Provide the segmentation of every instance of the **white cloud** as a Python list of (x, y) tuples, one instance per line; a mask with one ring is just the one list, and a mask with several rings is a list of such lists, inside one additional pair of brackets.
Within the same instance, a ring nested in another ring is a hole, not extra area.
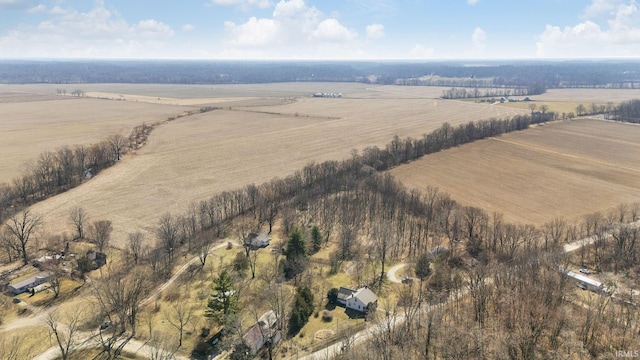
[(468, 4), (473, 6), (474, 5), (478, 3), (480, 1), (478, 0), (467, 0), (467, 2)]
[(252, 17), (244, 23), (237, 23), (230, 21), (225, 22), (226, 48), (225, 54), (252, 54), (257, 51), (262, 56), (276, 58), (324, 58), (342, 56), (362, 55), (358, 33), (344, 25), (335, 17), (327, 16), (315, 7), (307, 5), (304, 0), (281, 0), (276, 4), (271, 17), (267, 18), (260, 18)]
[(40, 4), (38, 5), (33, 7), (28, 10), (28, 12), (33, 14), (37, 13), (41, 13), (46, 12), (46, 6)]
[(544, 31), (538, 37), (536, 45), (538, 56), (543, 57), (569, 58), (576, 57), (606, 57), (637, 56), (640, 52), (640, 12), (634, 0), (624, 3), (617, 1), (604, 1), (594, 0), (590, 6), (584, 12), (590, 16), (610, 14), (606, 17), (606, 27), (596, 19), (586, 20), (576, 25), (563, 28), (557, 26), (547, 25)]
[(435, 53), (435, 49), (432, 47), (427, 47), (422, 44), (416, 44), (412, 49), (410, 52), (410, 56), (411, 58), (422, 59), (431, 59), (433, 58)]
[(60, 6), (56, 5), (50, 10), (50, 14), (59, 15), (64, 15), (70, 12), (70, 10), (61, 8)]
[(238, 25), (232, 22), (225, 22), (224, 24), (225, 30), (230, 37), (228, 42), (232, 45), (243, 46), (265, 46), (277, 41), (278, 37), (279, 27), (278, 23), (272, 19), (258, 19), (255, 17), (251, 17), (246, 23)]
[(163, 48), (174, 34), (173, 30), (167, 25), (155, 19), (142, 20), (134, 24), (130, 24), (117, 13), (106, 9), (102, 1), (97, 1), (92, 9), (86, 12), (79, 12), (72, 8), (62, 8), (58, 6), (51, 9), (47, 19), (34, 26), (23, 25), (0, 36), (0, 53), (7, 57), (50, 57), (54, 58), (69, 57), (91, 57), (95, 58), (134, 57), (143, 54), (150, 57), (159, 56)]
[(183, 32), (190, 32), (194, 30), (195, 28), (195, 26), (191, 24), (184, 24), (181, 29), (182, 29)]
[(624, 0), (592, 0), (592, 2), (583, 12), (582, 17), (586, 19), (592, 19), (599, 16), (605, 15), (605, 16), (614, 14), (617, 7), (624, 3)]
[(172, 37), (174, 35), (174, 31), (167, 25), (163, 23), (153, 19), (143, 20), (136, 24), (132, 29), (136, 35), (141, 37), (148, 38), (156, 38), (163, 39)]
[(485, 48), (486, 35), (485, 31), (482, 28), (478, 27), (473, 31), (472, 38), (473, 47), (478, 50), (481, 50)]
[(248, 9), (252, 7), (265, 8), (269, 8), (274, 4), (269, 0), (213, 0), (210, 2), (214, 5), (227, 6), (238, 6), (245, 9)]
[(353, 31), (348, 29), (342, 25), (334, 18), (330, 18), (322, 21), (318, 25), (317, 29), (311, 34), (311, 38), (316, 39), (320, 41), (337, 42), (347, 42), (352, 40), (356, 38), (358, 34)]
[(384, 26), (380, 24), (371, 24), (373, 25), (368, 25), (366, 28), (366, 34), (367, 38), (372, 39), (379, 39), (383, 37), (384, 37)]

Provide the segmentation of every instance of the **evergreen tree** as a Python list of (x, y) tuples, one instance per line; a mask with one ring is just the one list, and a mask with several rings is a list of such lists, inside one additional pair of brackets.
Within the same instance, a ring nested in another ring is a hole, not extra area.
[(314, 226), (311, 231), (311, 233), (313, 248), (314, 252), (316, 252), (320, 250), (322, 243), (322, 236), (320, 230), (318, 226)]
[(309, 287), (307, 285), (302, 287), (298, 287), (296, 293), (289, 320), (289, 333), (293, 335), (300, 331), (301, 328), (307, 323), (309, 318), (313, 312), (314, 307), (313, 303), (314, 297)]
[(205, 314), (208, 317), (213, 317), (218, 324), (224, 324), (226, 318), (230, 315), (235, 314), (238, 310), (238, 301), (236, 293), (233, 287), (233, 280), (230, 274), (224, 269), (215, 280), (212, 286), (214, 293), (208, 300), (208, 308)]
[(291, 279), (302, 273), (305, 269), (307, 265), (307, 250), (306, 243), (301, 233), (298, 229), (294, 229), (291, 234), (287, 243), (285, 254), (286, 258), (284, 262), (284, 270), (285, 278)]

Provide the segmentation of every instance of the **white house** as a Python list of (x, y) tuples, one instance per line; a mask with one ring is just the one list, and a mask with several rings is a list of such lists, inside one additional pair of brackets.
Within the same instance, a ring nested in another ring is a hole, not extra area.
[(19, 282), (9, 285), (8, 288), (14, 295), (17, 295), (24, 292), (29, 291), (29, 289), (33, 288), (48, 281), (51, 275), (52, 274), (46, 271), (43, 271), (34, 276)]
[(266, 247), (270, 245), (271, 238), (268, 234), (263, 232), (258, 234), (254, 233), (249, 234), (244, 241), (245, 246), (249, 246), (253, 249), (257, 249)]
[(341, 305), (346, 307), (347, 301), (356, 291), (348, 288), (342, 287), (340, 287), (337, 297), (337, 303)]
[(368, 287), (364, 287), (357, 290), (350, 296), (346, 299), (346, 303), (345, 308), (355, 310), (361, 312), (366, 312), (370, 304), (376, 305), (377, 301), (377, 297)]

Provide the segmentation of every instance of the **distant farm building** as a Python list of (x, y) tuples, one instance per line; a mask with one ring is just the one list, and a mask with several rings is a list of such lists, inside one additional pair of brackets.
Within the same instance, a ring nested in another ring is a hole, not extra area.
[(320, 98), (339, 98), (343, 97), (342, 93), (335, 93), (319, 92), (313, 94), (313, 97)]

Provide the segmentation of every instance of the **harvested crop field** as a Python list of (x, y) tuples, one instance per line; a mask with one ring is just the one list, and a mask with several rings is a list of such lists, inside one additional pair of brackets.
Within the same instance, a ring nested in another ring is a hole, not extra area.
[(554, 217), (561, 216), (571, 221), (580, 219), (586, 214), (597, 211), (605, 212), (622, 203), (640, 202), (640, 126), (595, 120), (577, 120), (573, 121), (552, 123), (527, 130), (477, 142), (431, 155), (392, 170), (392, 175), (409, 187), (423, 189), (429, 185), (437, 187), (465, 205), (480, 207), (490, 213), (494, 212), (503, 213), (506, 219), (522, 223), (542, 224)]
[(640, 98), (640, 89), (551, 89), (540, 95), (532, 96), (531, 98), (536, 101), (569, 101), (582, 102), (586, 106), (592, 103), (605, 103), (610, 102), (617, 103), (633, 99)]
[(151, 123), (160, 121), (198, 107), (185, 107), (145, 104), (141, 103), (66, 97), (56, 97), (34, 93), (22, 93), (18, 96), (15, 92), (2, 92), (0, 96), (0, 113), (2, 117), (0, 124), (0, 133), (4, 135), (0, 147), (0, 183), (9, 181), (20, 174), (28, 162), (35, 161), (42, 152), (55, 150), (62, 146), (87, 145), (104, 140), (109, 136), (118, 132), (127, 136), (134, 127), (143, 123)]
[(119, 163), (83, 185), (34, 206), (34, 211), (45, 215), (46, 230), (53, 234), (71, 231), (67, 221), (69, 209), (75, 206), (83, 206), (93, 219), (107, 219), (113, 221), (114, 231), (112, 237), (115, 244), (122, 244), (128, 232), (140, 230), (152, 233), (159, 217), (166, 212), (179, 213), (184, 211), (191, 202), (205, 199), (219, 192), (238, 188), (251, 183), (259, 184), (275, 177), (285, 177), (312, 161), (339, 160), (348, 157), (352, 149), (361, 149), (373, 145), (386, 145), (396, 134), (402, 137), (419, 136), (436, 128), (446, 121), (454, 125), (472, 120), (511, 116), (524, 111), (463, 102), (417, 99), (394, 100), (390, 99), (374, 100), (352, 99), (303, 98), (285, 105), (224, 109), (181, 118), (158, 127), (152, 132), (147, 145), (136, 153), (128, 155)]

